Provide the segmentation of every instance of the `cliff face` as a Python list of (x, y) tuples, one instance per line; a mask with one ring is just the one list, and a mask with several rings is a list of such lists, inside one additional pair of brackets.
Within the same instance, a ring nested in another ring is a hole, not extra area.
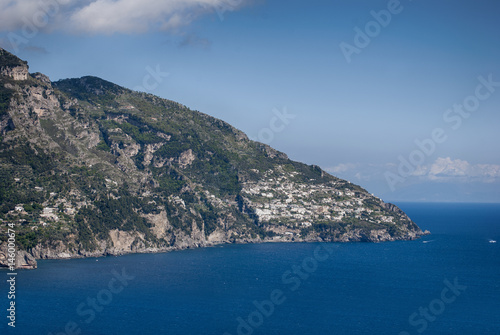
[(95, 77), (87, 77), (52, 82), (41, 73), (28, 74), (26, 63), (1, 50), (0, 63), (0, 218), (4, 224), (15, 221), (19, 248), (38, 258), (60, 258), (94, 256), (135, 252), (154, 252), (224, 243), (238, 243), (272, 241), (386, 241), (418, 238), (423, 232), (396, 206), (385, 203), (358, 186), (330, 175), (319, 168), (292, 161), (284, 154), (266, 145), (249, 140), (245, 134), (226, 123), (177, 103), (151, 95), (132, 91)]
[[(37, 269), (37, 263), (34, 256), (30, 253), (25, 250), (16, 250), (15, 265), (16, 269)], [(9, 261), (8, 244), (5, 242), (0, 244), (0, 268), (5, 267), (6, 269), (9, 265)]]
[(4, 50), (0, 48), (0, 75), (6, 77), (10, 78), (17, 81), (23, 80), (27, 80), (29, 75), (27, 62), (23, 61), (11, 54)]

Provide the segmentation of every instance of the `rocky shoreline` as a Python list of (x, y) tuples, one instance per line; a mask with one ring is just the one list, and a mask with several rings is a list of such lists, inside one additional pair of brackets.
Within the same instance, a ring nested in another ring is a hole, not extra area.
[[(328, 242), (344, 243), (353, 242), (368, 242), (375, 243), (388, 242), (400, 240), (415, 240), (430, 233), (429, 231), (419, 232), (410, 232), (403, 238), (397, 238), (390, 235), (384, 230), (379, 231), (373, 230), (368, 233), (357, 229), (336, 237), (324, 239), (318, 236), (310, 235), (304, 238), (285, 236), (280, 236), (272, 238), (263, 238), (226, 239), (215, 241), (208, 241), (204, 240), (200, 241), (190, 240), (173, 246), (165, 247), (144, 247), (146, 246), (120, 245), (118, 248), (114, 247), (109, 248), (104, 241), (101, 244), (101, 248), (95, 251), (79, 250), (77, 252), (69, 251), (65, 245), (61, 242), (56, 246), (51, 248), (47, 247), (43, 247), (39, 245), (29, 251), (21, 250), (17, 250), (16, 261), (16, 269), (37, 269), (37, 260), (44, 259), (71, 259), (112, 256), (119, 256), (128, 254), (151, 253), (161, 253), (195, 248), (212, 247), (217, 245), (234, 244), (269, 243), (293, 243)], [(0, 269), (6, 269), (8, 266), (7, 253), (7, 243), (0, 244)]]

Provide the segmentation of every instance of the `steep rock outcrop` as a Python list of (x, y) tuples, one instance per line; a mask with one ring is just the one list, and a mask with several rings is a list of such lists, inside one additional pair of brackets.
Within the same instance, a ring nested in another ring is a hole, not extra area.
[(0, 76), (4, 76), (17, 81), (23, 80), (27, 80), (29, 75), (27, 62), (21, 60), (15, 56), (4, 50), (0, 48)]
[[(24, 250), (17, 250), (15, 260), (15, 268), (20, 269), (37, 269), (37, 263), (34, 256), (30, 253)], [(9, 267), (10, 261), (9, 263), (8, 243), (4, 242), (0, 244), (0, 269)]]

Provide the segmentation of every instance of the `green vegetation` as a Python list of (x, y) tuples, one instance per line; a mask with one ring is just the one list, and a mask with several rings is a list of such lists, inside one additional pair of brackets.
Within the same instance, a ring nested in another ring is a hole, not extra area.
[(14, 55), (0, 48), (0, 68), (5, 67), (13, 67), (27, 65), (27, 62), (20, 59)]
[(0, 85), (0, 118), (1, 118), (9, 113), (7, 111), (10, 104), (10, 101), (14, 93), (15, 92), (11, 89), (6, 88), (4, 85)]
[[(21, 83), (0, 77), (0, 120), (4, 126), (0, 140), (0, 219), (16, 221), (20, 246), (29, 250), (37, 245), (52, 246), (61, 241), (75, 252), (96, 250), (110, 241), (110, 231), (115, 229), (139, 234), (132, 245), (161, 246), (178, 245), (197, 228), (207, 236), (218, 230), (226, 231), (233, 241), (251, 238), (266, 238), (276, 235), (269, 229), (276, 227), (300, 230), (297, 220), (260, 221), (254, 203), (270, 205), (271, 199), (256, 193), (250, 201), (243, 189), (244, 183), (261, 181), (263, 177), (278, 179), (284, 175), (290, 176), (290, 182), (307, 186), (335, 185), (336, 190), (356, 192), (355, 198), (363, 198), (364, 205), (374, 211), (370, 216), (363, 212), (361, 218), (347, 217), (343, 223), (330, 222), (325, 219), (333, 210), (322, 212), (312, 226), (301, 229), (302, 237), (314, 233), (327, 240), (337, 237), (349, 229), (386, 229), (395, 234), (402, 233), (396, 225), (406, 225), (415, 229), (419, 228), (403, 217), (397, 217), (394, 224), (382, 224), (374, 221), (388, 212), (377, 199), (370, 197), (362, 188), (327, 174), (317, 166), (291, 161), (283, 154), (261, 143), (249, 141), (244, 134), (225, 122), (190, 109), (183, 105), (148, 94), (131, 91), (96, 77), (85, 77), (78, 79), (67, 79), (53, 83), (55, 97), (59, 100), (59, 105), (46, 116), (39, 116), (32, 110), (41, 102), (28, 93), (31, 88), (48, 90), (50, 85), (32, 78)], [(321, 191), (304, 196), (303, 201), (321, 202), (329, 197), (334, 201), (350, 201), (353, 195), (333, 196)], [(0, 55), (0, 65), (20, 61), (13, 57)], [(267, 192), (284, 202), (287, 197), (270, 188)], [(9, 124), (9, 113), (26, 124)], [(13, 98), (17, 103), (16, 112), (8, 109)], [(48, 99), (47, 91), (42, 91), (41, 99)], [(14, 89), (4, 88), (7, 81)]]
[(97, 150), (100, 150), (108, 152), (111, 150), (110, 146), (106, 143), (107, 142), (103, 140), (101, 141), (100, 141), (96, 147)]
[(126, 133), (132, 137), (136, 142), (142, 145), (147, 144), (162, 142), (162, 139), (152, 132), (147, 125), (138, 123), (139, 119), (129, 116), (129, 122), (135, 121), (136, 124), (140, 124), (140, 126), (135, 125), (130, 123), (118, 123), (114, 122), (115, 125), (121, 129)]
[[(135, 211), (140, 208), (141, 202), (138, 198), (131, 196), (123, 191), (121, 195), (118, 199), (102, 199), (94, 202), (94, 208), (84, 207), (78, 212), (77, 216), (87, 224), (91, 231), (101, 239), (106, 239), (109, 231), (115, 229), (126, 231), (131, 231), (135, 230), (150, 235), (149, 228), (150, 224)], [(90, 242), (88, 235), (84, 238)]]
[(116, 95), (121, 93), (123, 89), (117, 85), (99, 78), (90, 76), (86, 76), (79, 79), (68, 79), (59, 81), (53, 84), (54, 86), (62, 91), (71, 92), (71, 96), (79, 100), (90, 102), (111, 108), (116, 108), (120, 105), (116, 101)]

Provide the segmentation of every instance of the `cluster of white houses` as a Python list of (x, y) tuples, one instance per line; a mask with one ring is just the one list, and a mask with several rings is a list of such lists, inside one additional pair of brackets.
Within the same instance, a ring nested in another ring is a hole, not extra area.
[[(35, 223), (32, 229), (37, 229), (38, 225), (45, 226), (51, 223), (60, 221), (60, 211), (57, 207), (43, 206), (41, 213), (39, 213), (37, 218), (33, 218)], [(25, 209), (25, 204), (17, 204), (14, 208), (14, 210), (7, 213), (11, 216), (15, 216), (20, 217), (21, 221), (25, 220), (21, 217), (31, 214)], [(68, 204), (65, 199), (59, 199), (54, 203), (57, 205), (63, 204), (63, 210), (64, 214), (70, 215), (74, 215), (76, 211), (74, 207)], [(49, 197), (53, 198), (57, 196), (57, 193), (51, 192)], [(35, 191), (43, 191), (43, 187), (35, 187)]]
[[(262, 179), (257, 182), (246, 182), (242, 191), (244, 196), (248, 199), (256, 214), (261, 222), (287, 223), (292, 226), (310, 226), (312, 222), (325, 221), (340, 222), (347, 217), (361, 218), (374, 222), (393, 222), (394, 218), (390, 216), (385, 216), (380, 212), (369, 208), (365, 201), (367, 195), (356, 193), (347, 187), (339, 188), (335, 181), (325, 184), (317, 184), (311, 183), (307, 185), (292, 181), (298, 172), (280, 173), (280, 177), (274, 177), (274, 172), (270, 170), (265, 173)], [(342, 181), (338, 183), (346, 183)]]

